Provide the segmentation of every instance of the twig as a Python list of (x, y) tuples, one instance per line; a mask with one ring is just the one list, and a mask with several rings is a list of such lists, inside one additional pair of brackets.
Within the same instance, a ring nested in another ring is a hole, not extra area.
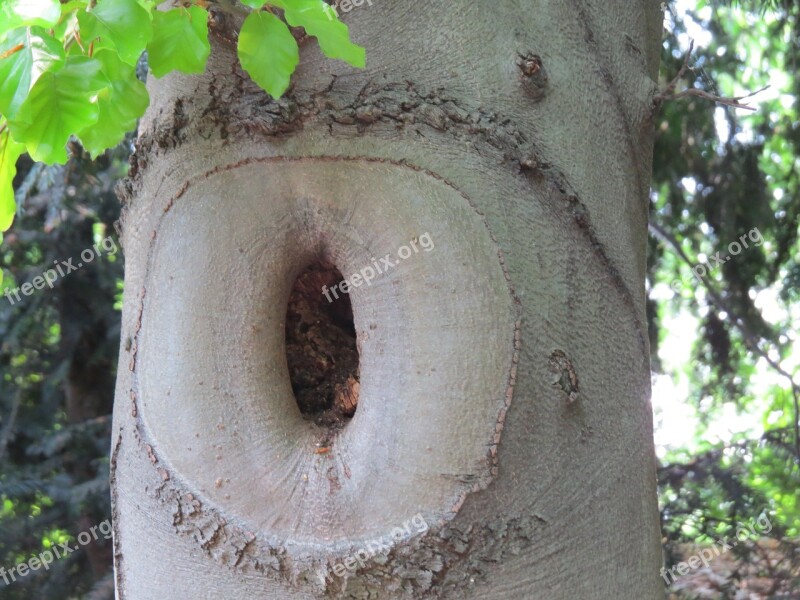
[(754, 111), (757, 109), (739, 101), (753, 96), (767, 89), (770, 86), (766, 86), (756, 91), (742, 96), (734, 97), (725, 97), (710, 93), (698, 88), (689, 88), (677, 93), (673, 93), (679, 81), (682, 79), (686, 72), (692, 68), (689, 64), (694, 48), (694, 40), (690, 40), (690, 44), (683, 61), (682, 65), (677, 74), (663, 90), (654, 96), (653, 101), (654, 107), (658, 108), (668, 100), (675, 100), (689, 96), (695, 96), (719, 104)]
[(755, 111), (756, 108), (746, 104), (743, 104), (739, 101), (753, 96), (769, 88), (768, 85), (756, 91), (745, 95), (736, 97), (723, 97), (712, 94), (697, 88), (689, 88), (681, 92), (664, 99), (679, 99), (688, 96), (695, 96), (720, 104), (748, 110)]
[(664, 90), (654, 97), (654, 102), (660, 105), (665, 99), (669, 97), (685, 73), (689, 68), (689, 61), (694, 48), (694, 41), (693, 38), (690, 42), (689, 48), (684, 57), (683, 63), (676, 76), (671, 81)]

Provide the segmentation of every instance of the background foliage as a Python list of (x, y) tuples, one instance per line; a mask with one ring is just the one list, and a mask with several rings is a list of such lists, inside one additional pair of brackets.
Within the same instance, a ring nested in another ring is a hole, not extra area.
[[(648, 309), (652, 343), (661, 507), (667, 567), (686, 557), (693, 548), (736, 533), (738, 523), (753, 523), (761, 514), (770, 518), (771, 530), (748, 538), (712, 567), (678, 580), (669, 591), (682, 598), (799, 598), (800, 458), (797, 430), (799, 352), (795, 325), (800, 317), (800, 160), (799, 83), (795, 77), (800, 59), (800, 9), (794, 1), (715, 3), (700, 0), (689, 8), (678, 1), (668, 5), (662, 68), (662, 88), (682, 69), (691, 37), (697, 44), (676, 92), (690, 86), (718, 96), (738, 96), (770, 84), (770, 88), (749, 100), (756, 112), (715, 105), (696, 96), (666, 101), (657, 115), (648, 282)], [(71, 538), (109, 517), (108, 465), (110, 420), (118, 336), (122, 253), (103, 258), (17, 303), (0, 296), (0, 563), (9, 568), (53, 544)], [(119, 141), (124, 133), (98, 134), (96, 144), (81, 138), (90, 151), (72, 142), (66, 165), (43, 166), (22, 155), (13, 175), (17, 219), (0, 248), (4, 289), (15, 287), (112, 234), (119, 209), (112, 187), (125, 172), (132, 138), (103, 153), (102, 149)], [(155, 13), (142, 2), (152, 31), (146, 40), (123, 31), (113, 49), (100, 42), (82, 56), (102, 61), (109, 83), (97, 93), (143, 101), (134, 68), (144, 47), (150, 51), (150, 68), (157, 77), (175, 68), (197, 73), (205, 62), (204, 5), (193, 6), (180, 13)], [(110, 545), (91, 545), (8, 587), (0, 583), (0, 598), (113, 598)], [(277, 20), (280, 13), (260, 11), (242, 33), (249, 41), (239, 50), (243, 66), (264, 88), (283, 93), (297, 57)], [(24, 25), (65, 68), (69, 52), (80, 54), (77, 42), (67, 48), (48, 22)], [(717, 267), (711, 257), (756, 228), (764, 238)], [(80, 30), (107, 32), (113, 20), (75, 15)], [(264, 72), (258, 60), (264, 52), (279, 52), (281, 69)], [(364, 56), (346, 44), (330, 54), (357, 64)], [(26, 100), (11, 94), (0, 76), (0, 99), (20, 109)], [(109, 118), (133, 123), (144, 108), (138, 106)], [(331, 29), (329, 44), (342, 39), (342, 29)], [(708, 268), (701, 280), (691, 272), (700, 263)], [(178, 30), (186, 43), (178, 50), (172, 40)], [(263, 37), (286, 40), (270, 50)], [(282, 15), (291, 27), (299, 22), (288, 12)], [(110, 101), (96, 110), (121, 110)], [(51, 72), (56, 82), (71, 73)], [(306, 19), (308, 32), (320, 23)], [(44, 34), (60, 42), (59, 50)]]
[[(797, 238), (800, 213), (800, 121), (800, 83), (795, 76), (800, 62), (800, 7), (794, 2), (699, 2), (689, 9), (687, 3), (670, 4), (662, 63), (663, 85), (683, 66), (691, 37), (697, 46), (678, 89), (691, 86), (718, 96), (739, 96), (770, 86), (746, 101), (757, 110), (750, 112), (689, 97), (665, 103), (658, 120), (653, 182), (648, 283), (653, 362), (656, 373), (654, 386), (660, 457), (659, 482), (667, 566), (687, 556), (687, 542), (711, 543), (726, 536), (735, 541), (737, 525), (752, 523), (763, 513), (771, 522), (772, 530), (738, 543), (721, 572), (678, 579), (673, 589), (688, 598), (800, 598), (800, 503), (800, 443), (798, 439), (798, 367), (800, 363), (796, 324), (800, 321), (800, 245)], [(755, 229), (764, 242), (739, 251), (729, 245)]]
[[(115, 366), (119, 345), (119, 293), (123, 263), (120, 251), (113, 256), (107, 254), (58, 281), (52, 290), (46, 288), (12, 305), (7, 297), (0, 298), (0, 531), (0, 565), (8, 569), (51, 546), (75, 537), (110, 516), (108, 473), (109, 440)], [(24, 158), (19, 163), (16, 185), (22, 211), (13, 230), (6, 235), (0, 255), (6, 275), (3, 285), (10, 288), (32, 279), (55, 261), (69, 260), (113, 232), (120, 208), (112, 188), (126, 170), (127, 145), (93, 160), (76, 144), (71, 160), (64, 166), (44, 167)], [(110, 542), (88, 546), (51, 565), (49, 572), (40, 571), (7, 587), (0, 581), (0, 598), (12, 600), (92, 597), (87, 595), (96, 585), (97, 598), (113, 598)]]

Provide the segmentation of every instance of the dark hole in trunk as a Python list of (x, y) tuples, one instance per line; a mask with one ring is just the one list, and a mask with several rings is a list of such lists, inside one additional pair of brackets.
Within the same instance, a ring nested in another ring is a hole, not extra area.
[(341, 272), (330, 262), (318, 261), (305, 269), (295, 281), (288, 303), (285, 332), (287, 362), (293, 391), (301, 413), (307, 418), (328, 427), (345, 425), (356, 411), (359, 393), (359, 361), (351, 302), (348, 295), (336, 288), (338, 300), (333, 293), (323, 294), (323, 288), (328, 291), (344, 279)]

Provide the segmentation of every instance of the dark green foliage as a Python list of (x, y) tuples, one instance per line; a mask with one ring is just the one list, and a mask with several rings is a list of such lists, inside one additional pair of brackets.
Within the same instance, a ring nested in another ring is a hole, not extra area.
[[(44, 551), (48, 545), (75, 539), (82, 532), (110, 518), (108, 462), (115, 359), (119, 342), (119, 313), (114, 308), (122, 271), (122, 254), (104, 253), (86, 266), (58, 279), (51, 290), (48, 286), (11, 304), (7, 297), (0, 297), (0, 546), (0, 565), (7, 569)], [(2, 250), (2, 264), (6, 275), (3, 287), (16, 287), (40, 274), (56, 262), (73, 258), (77, 266), (81, 252), (108, 236), (117, 244), (114, 224), (120, 209), (112, 188), (125, 169), (127, 145), (92, 162), (80, 148), (73, 148), (75, 155), (65, 166), (46, 167), (28, 162), (20, 165), (15, 185), (23, 199), (24, 210), (14, 230), (6, 235)], [(97, 599), (106, 598), (111, 564), (111, 542), (100, 535), (99, 539), (51, 565), (49, 571), (40, 570), (7, 585), (0, 579), (0, 599), (41, 599), (79, 597), (97, 585)]]

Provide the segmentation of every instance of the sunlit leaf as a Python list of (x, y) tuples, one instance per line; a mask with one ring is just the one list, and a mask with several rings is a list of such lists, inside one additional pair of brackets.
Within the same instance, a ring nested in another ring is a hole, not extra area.
[(365, 49), (351, 42), (349, 38), (348, 27), (339, 20), (335, 12), (325, 3), (320, 0), (269, 0), (269, 3), (284, 9), (287, 22), (294, 27), (302, 26), (307, 33), (317, 38), (320, 47), (325, 55), (330, 58), (339, 59), (359, 68), (365, 68)]
[(51, 164), (67, 162), (67, 155), (65, 147), (70, 135), (83, 130), (98, 120), (99, 110), (96, 100), (97, 93), (110, 84), (102, 70), (103, 64), (98, 59), (81, 57), (68, 57), (65, 66), (55, 72), (45, 72), (35, 84), (10, 125), (13, 138), (24, 144), (33, 159)]
[(80, 33), (85, 44), (98, 37), (106, 38), (115, 46), (123, 62), (134, 66), (154, 34), (150, 13), (135, 0), (99, 0), (96, 6), (88, 12), (82, 11), (78, 13), (78, 19), (80, 26)]
[(60, 68), (63, 64), (65, 57), (62, 44), (39, 27), (23, 28), (12, 31), (0, 45), (0, 56), (6, 55), (0, 61), (0, 112), (8, 118), (13, 118), (31, 88), (43, 72)]
[(12, 184), (16, 171), (16, 164), (17, 160), (24, 150), (23, 146), (15, 142), (10, 135), (7, 128), (0, 136), (0, 232), (8, 229), (13, 221), (16, 208)]
[(147, 47), (149, 67), (156, 77), (161, 77), (174, 69), (187, 73), (203, 73), (210, 50), (207, 21), (208, 15), (206, 10), (195, 5), (187, 9), (177, 8), (166, 11), (155, 11), (153, 19), (154, 35)]
[(149, 95), (143, 83), (136, 78), (135, 68), (122, 62), (114, 51), (104, 49), (94, 52), (94, 57), (102, 63), (102, 72), (111, 83), (97, 95), (98, 121), (82, 131), (78, 135), (84, 147), (89, 151), (93, 158), (121, 142), (127, 132), (135, 129), (137, 120), (143, 115), (149, 103)]
[(285, 23), (269, 12), (253, 12), (247, 16), (240, 31), (238, 45), (238, 55), (242, 66), (256, 83), (274, 97), (280, 97), (288, 88), (291, 76), (299, 61), (299, 50), (295, 40)]
[(26, 26), (34, 26), (51, 27), (57, 23), (61, 14), (61, 7), (58, 0), (0, 0), (0, 35), (15, 28)]

